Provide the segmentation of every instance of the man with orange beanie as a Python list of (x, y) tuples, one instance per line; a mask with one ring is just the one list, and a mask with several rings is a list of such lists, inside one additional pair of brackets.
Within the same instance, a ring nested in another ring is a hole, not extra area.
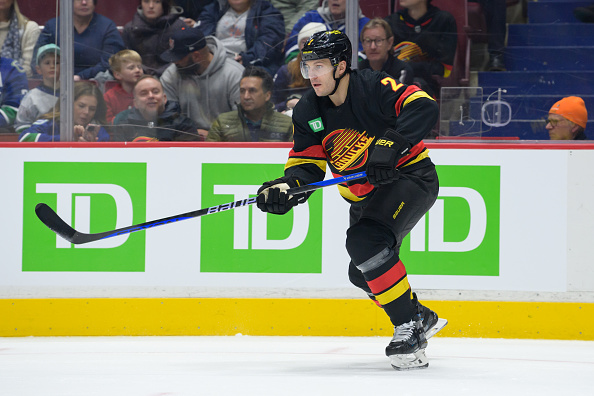
[(585, 130), (588, 117), (584, 101), (581, 97), (570, 96), (562, 99), (554, 104), (551, 108), (549, 112), (546, 128), (549, 132), (550, 140), (586, 140)]

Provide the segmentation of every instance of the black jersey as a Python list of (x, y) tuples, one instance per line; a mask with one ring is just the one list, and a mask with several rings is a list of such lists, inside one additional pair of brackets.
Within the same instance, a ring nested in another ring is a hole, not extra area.
[[(327, 164), (335, 176), (349, 175), (366, 169), (367, 161), (374, 148), (375, 140), (383, 136), (387, 128), (394, 129), (408, 140), (412, 147), (409, 154), (399, 160), (397, 167), (403, 171), (415, 169), (431, 163), (422, 140), (436, 124), (438, 116), (437, 104), (429, 95), (416, 86), (402, 84), (386, 73), (367, 70), (351, 71), (347, 96), (345, 102), (336, 107), (328, 97), (318, 97), (313, 89), (307, 92), (296, 105), (293, 112), (294, 146), (290, 153), (285, 169), (285, 175), (297, 177), (304, 184), (323, 180)], [(339, 186), (340, 194), (350, 202), (360, 202), (373, 193), (374, 187), (365, 180), (355, 180)]]
[(457, 27), (455, 18), (448, 12), (431, 5), (429, 5), (427, 12), (420, 18), (416, 20), (409, 16), (407, 9), (402, 9), (386, 18), (394, 34), (394, 44), (396, 45), (402, 42), (412, 42), (418, 45), (428, 58), (426, 62), (413, 62), (412, 66), (416, 74), (426, 79), (433, 75), (449, 76), (452, 69), (457, 46)]

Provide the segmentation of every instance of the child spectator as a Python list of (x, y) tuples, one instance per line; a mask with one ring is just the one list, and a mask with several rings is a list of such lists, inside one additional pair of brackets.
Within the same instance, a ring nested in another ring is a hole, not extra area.
[[(110, 137), (108, 133), (101, 125), (105, 123), (105, 103), (98, 87), (92, 83), (79, 81), (74, 84), (73, 117), (74, 129), (73, 131), (74, 141), (84, 142), (109, 141)], [(58, 101), (55, 106), (55, 110), (42, 115), (31, 127), (20, 133), (19, 142), (41, 142), (60, 141), (60, 102)]]
[(50, 112), (54, 107), (59, 97), (60, 80), (60, 48), (54, 44), (48, 44), (39, 48), (36, 59), (36, 71), (42, 78), (42, 83), (37, 87), (29, 91), (22, 100), (18, 110), (15, 125), (16, 132), (19, 133), (28, 128), (43, 114)]
[(134, 86), (143, 74), (141, 57), (136, 51), (130, 50), (123, 50), (110, 57), (109, 61), (110, 67), (114, 77), (119, 83), (105, 93), (104, 98), (107, 108), (106, 119), (110, 125), (117, 114), (132, 107), (134, 99), (133, 92)]
[(180, 29), (185, 26), (183, 20), (179, 18), (184, 10), (180, 7), (172, 5), (172, 0), (141, 0), (137, 11), (132, 20), (125, 25), (122, 36), (126, 47), (139, 53), (142, 58), (142, 62), (146, 73), (153, 75), (160, 76), (170, 63), (161, 60), (160, 54), (169, 48), (169, 38), (175, 31)]
[[(286, 111), (293, 107), (301, 96), (306, 91), (311, 87), (309, 80), (303, 78), (300, 67), (301, 61), (301, 50), (305, 44), (314, 33), (319, 32), (326, 31), (326, 27), (323, 23), (311, 22), (301, 28), (298, 37), (298, 43), (299, 51), (298, 55), (286, 64), (282, 66), (274, 77), (274, 87), (272, 101), (275, 105), (278, 111)], [(292, 103), (287, 102), (292, 101)]]

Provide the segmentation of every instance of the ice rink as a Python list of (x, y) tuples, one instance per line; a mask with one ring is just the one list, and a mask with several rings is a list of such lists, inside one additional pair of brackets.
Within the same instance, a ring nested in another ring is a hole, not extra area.
[(59, 396), (116, 395), (139, 396), (210, 395), (399, 395), (594, 395), (594, 342), (450, 338), (432, 338), (426, 351), (431, 363), (428, 369), (403, 372), (393, 370), (383, 352), (388, 338), (328, 337), (266, 337), (237, 336), (229, 337), (56, 337), (0, 338), (0, 396)]

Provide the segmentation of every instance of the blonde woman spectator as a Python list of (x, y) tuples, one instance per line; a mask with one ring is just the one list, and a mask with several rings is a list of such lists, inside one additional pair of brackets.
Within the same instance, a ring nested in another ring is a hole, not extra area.
[(31, 64), (34, 48), (40, 33), (40, 29), (37, 23), (28, 19), (20, 11), (16, 0), (2, 0), (0, 3), (0, 36), (1, 58), (10, 58), (18, 61), (28, 77), (32, 76)]

